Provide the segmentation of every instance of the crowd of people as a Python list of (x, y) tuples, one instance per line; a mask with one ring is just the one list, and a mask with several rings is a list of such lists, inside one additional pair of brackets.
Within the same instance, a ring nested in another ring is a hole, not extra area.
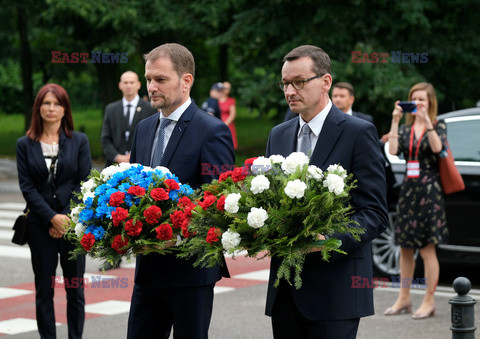
[[(299, 291), (283, 281), (277, 288), (273, 285), (280, 260), (272, 257), (265, 312), (271, 318), (274, 338), (356, 338), (360, 318), (374, 314), (373, 289), (351, 289), (351, 277), (359, 275), (372, 281), (371, 241), (384, 231), (388, 225), (385, 159), (372, 116), (353, 111), (354, 87), (344, 81), (333, 84), (330, 59), (327, 53), (317, 46), (305, 45), (295, 48), (285, 55), (279, 85), (294, 117), (271, 129), (266, 148), (266, 156), (277, 154), (285, 156), (297, 151), (310, 155), (310, 163), (324, 170), (331, 164), (340, 164), (357, 179), (357, 187), (352, 195), (353, 219), (366, 230), (359, 242), (346, 235), (338, 235), (346, 255), (334, 254), (329, 262), (323, 261), (319, 251), (314, 250), (306, 256), (302, 275), (303, 286)], [(220, 166), (234, 164), (237, 141), (235, 125), (236, 101), (230, 95), (231, 85), (227, 81), (212, 84), (209, 97), (200, 110), (189, 96), (195, 77), (195, 59), (188, 49), (178, 44), (162, 44), (145, 55), (145, 74), (149, 103), (139, 97), (140, 82), (136, 73), (128, 71), (121, 75), (119, 86), (124, 98), (107, 106), (103, 123), (101, 139), (107, 164), (129, 162), (168, 167), (180, 180), (197, 188), (217, 177), (213, 174), (202, 174), (202, 162)], [(87, 136), (74, 130), (69, 97), (64, 88), (55, 84), (47, 84), (38, 92), (33, 109), (31, 126), (26, 135), (17, 141), (17, 162), (20, 186), (28, 206), (28, 239), (35, 276), (37, 323), (41, 338), (55, 338), (52, 279), (59, 257), (65, 278), (84, 277), (85, 256), (68, 261), (68, 253), (74, 246), (62, 237), (69, 220), (69, 203), (88, 175), (92, 165)], [(412, 278), (414, 267), (413, 252), (418, 248), (425, 263), (425, 274), (429, 283), (423, 302), (412, 316), (416, 320), (435, 315), (434, 290), (440, 273), (434, 246), (448, 239), (442, 191), (438, 176), (438, 154), (446, 144), (445, 122), (436, 121), (437, 103), (434, 88), (429, 84), (421, 83), (411, 87), (409, 99), (417, 103), (417, 113), (407, 113), (395, 102), (388, 139), (390, 154), (403, 154), (408, 161), (408, 169), (401, 190), (395, 229), (396, 241), (401, 247), (401, 278)], [(175, 338), (207, 338), (213, 304), (213, 287), (223, 277), (229, 277), (228, 267), (201, 269), (172, 255), (140, 254), (136, 258), (135, 281), (128, 323), (128, 338), (168, 338), (173, 328)], [(66, 287), (69, 338), (82, 338), (85, 302), (83, 288)], [(402, 288), (397, 301), (385, 311), (385, 315), (395, 315), (412, 309), (409, 288)], [(403, 114), (407, 115), (405, 125), (398, 127)]]

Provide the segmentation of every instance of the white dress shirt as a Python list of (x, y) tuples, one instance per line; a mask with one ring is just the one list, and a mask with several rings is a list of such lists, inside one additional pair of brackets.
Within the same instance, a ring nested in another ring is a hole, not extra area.
[[(310, 138), (311, 142), (311, 152), (310, 157), (312, 153), (313, 154), (319, 135), (323, 127), (326, 118), (332, 106), (330, 98), (329, 101), (325, 108), (314, 117), (308, 124), (311, 130)], [(300, 115), (299, 123), (300, 127), (297, 136), (297, 153), (301, 148), (301, 131), (304, 124), (307, 124)]]

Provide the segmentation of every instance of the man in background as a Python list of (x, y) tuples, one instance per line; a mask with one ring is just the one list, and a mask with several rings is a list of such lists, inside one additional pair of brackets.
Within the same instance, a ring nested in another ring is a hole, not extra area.
[(130, 162), (130, 156), (131, 142), (135, 128), (139, 121), (155, 113), (156, 109), (152, 108), (149, 102), (142, 99), (138, 95), (141, 85), (137, 74), (131, 71), (128, 71), (122, 74), (119, 84), (119, 88), (123, 95), (122, 99), (109, 104), (106, 108), (105, 113), (101, 136), (101, 143), (106, 159), (106, 167), (115, 163)]
[(221, 113), (220, 108), (218, 102), (218, 100), (221, 96), (223, 89), (224, 91), (224, 86), (221, 82), (217, 82), (212, 85), (212, 86), (209, 93), (210, 97), (202, 104), (201, 108), (205, 111), (211, 115), (215, 116), (216, 118), (221, 119)]
[(368, 121), (373, 123), (373, 118), (371, 115), (358, 112), (352, 111), (352, 106), (355, 100), (354, 93), (354, 87), (350, 83), (344, 82), (339, 82), (333, 85), (332, 96), (332, 101), (335, 106), (345, 113)]

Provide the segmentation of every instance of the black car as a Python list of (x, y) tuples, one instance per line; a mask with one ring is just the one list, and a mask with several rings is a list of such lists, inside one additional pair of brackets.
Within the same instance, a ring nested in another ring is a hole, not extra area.
[[(480, 107), (456, 111), (440, 115), (436, 118), (445, 120), (447, 127), (447, 138), (457, 167), (463, 178), (466, 187), (464, 191), (445, 196), (445, 202), (447, 222), (449, 233), (449, 242), (445, 244), (438, 244), (437, 249), (438, 258), (440, 263), (451, 264), (474, 265), (480, 268)], [(393, 222), (397, 214), (396, 209), (396, 201), (405, 170), (405, 160), (400, 157), (389, 155), (387, 142), (385, 146), (385, 153), (390, 163), (394, 175), (393, 186), (389, 193), (389, 218), (390, 224), (386, 231), (372, 242), (373, 262), (377, 274), (387, 276), (399, 275), (400, 271), (399, 265), (400, 247), (395, 245), (394, 240)]]

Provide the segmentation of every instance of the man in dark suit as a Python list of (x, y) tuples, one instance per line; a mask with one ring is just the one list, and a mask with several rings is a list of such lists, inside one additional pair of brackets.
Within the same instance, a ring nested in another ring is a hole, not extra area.
[[(176, 44), (164, 44), (154, 49), (144, 56), (146, 62), (145, 73), (148, 91), (152, 106), (161, 112), (140, 122), (135, 132), (132, 148), (131, 161), (154, 167), (160, 165), (166, 167), (179, 178), (182, 183), (189, 183), (194, 189), (215, 178), (213, 172), (202, 173), (205, 164), (212, 166), (234, 165), (234, 155), (233, 144), (229, 128), (221, 121), (199, 109), (190, 98), (190, 91), (194, 81), (195, 64), (192, 54), (183, 46)], [(168, 339), (173, 325), (175, 338), (207, 338), (213, 303), (214, 284), (224, 276), (229, 276), (225, 266), (223, 273), (219, 267), (203, 269), (193, 267), (193, 261), (178, 260), (174, 255), (147, 254), (137, 256), (134, 287), (128, 325), (128, 338), (163, 338)]]
[(132, 136), (139, 121), (157, 112), (151, 107), (150, 103), (139, 98), (138, 92), (141, 86), (137, 74), (131, 71), (128, 71), (122, 74), (119, 84), (119, 88), (123, 95), (122, 99), (112, 103), (106, 107), (101, 136), (102, 147), (106, 158), (106, 167), (116, 163), (129, 162)]
[[(328, 95), (332, 82), (330, 60), (328, 54), (316, 46), (299, 46), (285, 56), (280, 85), (293, 112), (300, 113), (298, 117), (274, 127), (269, 135), (266, 156), (277, 154), (287, 156), (297, 150), (311, 155), (310, 163), (324, 170), (331, 164), (340, 164), (358, 180), (351, 201), (355, 211), (352, 217), (365, 231), (358, 243), (349, 235), (339, 234), (334, 236), (342, 241), (342, 248), (348, 255), (333, 254), (329, 262), (324, 261), (317, 250), (307, 255), (302, 274), (303, 286), (298, 291), (283, 280), (278, 289), (273, 286), (280, 262), (279, 258), (272, 258), (266, 305), (266, 314), (272, 317), (274, 338), (355, 338), (360, 318), (374, 314), (372, 288), (354, 288), (353, 279), (372, 279), (371, 240), (385, 230), (387, 223), (385, 174), (382, 155), (377, 143), (377, 132), (373, 125), (363, 120), (353, 118), (345, 114), (332, 104)], [(319, 234), (319, 239), (325, 238)]]
[(350, 83), (344, 82), (339, 82), (333, 85), (332, 94), (332, 101), (335, 106), (345, 113), (368, 121), (373, 123), (373, 116), (366, 114), (358, 112), (352, 111), (352, 106), (355, 100), (354, 93), (354, 87)]

